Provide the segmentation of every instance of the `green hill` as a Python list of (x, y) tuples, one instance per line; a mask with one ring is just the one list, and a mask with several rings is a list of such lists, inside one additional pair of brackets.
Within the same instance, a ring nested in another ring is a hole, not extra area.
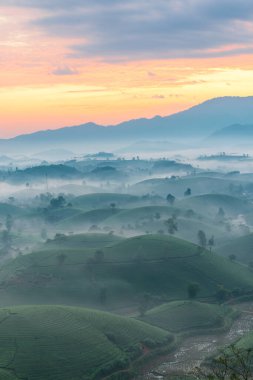
[(1, 379), (12, 380), (24, 379), (39, 380), (81, 380), (100, 379), (117, 371), (128, 368), (133, 361), (145, 353), (142, 348), (146, 346), (150, 349), (168, 344), (173, 341), (173, 336), (165, 331), (136, 320), (102, 312), (85, 309), (60, 306), (27, 306), (0, 309), (0, 358), (1, 368), (0, 373)]
[(83, 226), (88, 226), (92, 224), (99, 224), (108, 218), (109, 218), (114, 215), (117, 215), (121, 210), (116, 208), (112, 208), (108, 207), (109, 208), (92, 210), (86, 212), (82, 212), (78, 214), (64, 220), (61, 225), (64, 227), (70, 226), (77, 228), (77, 229)]
[(230, 240), (227, 244), (223, 245), (216, 250), (218, 254), (228, 257), (232, 255), (234, 256), (234, 259), (248, 265), (248, 264), (253, 263), (253, 234), (251, 234)]
[(115, 244), (122, 240), (122, 238), (118, 236), (109, 234), (95, 233), (88, 233), (84, 234), (80, 234), (72, 235), (67, 236), (62, 234), (58, 235), (55, 239), (47, 241), (43, 246), (49, 249), (58, 249), (60, 250), (65, 249), (69, 250), (70, 249), (78, 249), (83, 250), (89, 248), (99, 249), (108, 246)]
[[(185, 299), (187, 295), (187, 285), (192, 282), (198, 282), (200, 286), (199, 297), (206, 297), (214, 295), (217, 290), (217, 285), (223, 284), (226, 288), (232, 290), (236, 288), (251, 290), (253, 286), (253, 278), (247, 268), (207, 251), (200, 254), (199, 247), (191, 243), (175, 238), (158, 235), (147, 235), (123, 240), (115, 244), (109, 244), (96, 253), (96, 247), (89, 245), (85, 247), (83, 243), (77, 244), (73, 236), (73, 246), (62, 248), (64, 244), (40, 251), (11, 260), (2, 267), (0, 274), (1, 304), (30, 303), (56, 303), (90, 305), (109, 308), (117, 306), (138, 305), (140, 296), (147, 293), (155, 297), (166, 297), (166, 300)], [(102, 247), (98, 243), (97, 248)]]
[(209, 193), (213, 193), (230, 194), (230, 184), (234, 181), (230, 179), (216, 178), (204, 176), (186, 176), (179, 178), (155, 178), (142, 181), (136, 184), (131, 187), (131, 193), (140, 195), (150, 193), (154, 193), (164, 197), (166, 197), (168, 193), (172, 193), (175, 197), (183, 197), (184, 193), (187, 188), (191, 188), (192, 194), (197, 196), (198, 195)]
[(6, 217), (7, 215), (16, 216), (20, 216), (24, 214), (25, 214), (24, 210), (14, 205), (9, 204), (5, 203), (0, 203), (0, 218)]
[(82, 209), (75, 208), (71, 207), (64, 207), (66, 208), (54, 209), (50, 209), (46, 212), (45, 216), (47, 221), (55, 223), (55, 222), (59, 222), (68, 218), (68, 219), (73, 217), (81, 213), (82, 213)]
[(208, 332), (208, 330), (211, 332), (216, 329), (218, 330), (229, 326), (231, 320), (236, 314), (233, 309), (228, 307), (194, 301), (175, 301), (150, 309), (141, 320), (169, 331), (177, 333), (203, 331)]
[(106, 220), (107, 225), (108, 224), (117, 226), (120, 223), (133, 223), (144, 220), (148, 220), (156, 218), (158, 214), (160, 219), (161, 216), (165, 218), (171, 216), (175, 210), (174, 208), (165, 206), (146, 206), (144, 207), (138, 207), (126, 210), (122, 210), (122, 211)]
[(89, 194), (77, 197), (73, 200), (73, 206), (87, 210), (90, 210), (94, 208), (102, 208), (110, 206), (111, 203), (115, 203), (116, 207), (121, 207), (129, 203), (137, 202), (140, 199), (136, 196), (126, 194), (112, 193), (92, 193), (94, 194)]
[(180, 208), (187, 209), (192, 209), (196, 212), (200, 213), (204, 215), (212, 216), (216, 216), (218, 212), (219, 208), (223, 208), (225, 215), (232, 216), (236, 216), (239, 214), (247, 213), (253, 209), (253, 205), (249, 201), (234, 197), (229, 195), (223, 194), (204, 194), (206, 195), (195, 196), (187, 198), (177, 202), (176, 206)]

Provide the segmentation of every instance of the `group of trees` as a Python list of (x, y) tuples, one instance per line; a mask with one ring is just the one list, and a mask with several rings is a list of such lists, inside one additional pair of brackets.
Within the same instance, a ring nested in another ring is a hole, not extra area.
[(12, 248), (12, 231), (14, 223), (13, 217), (11, 215), (7, 215), (6, 217), (5, 224), (5, 228), (2, 232), (2, 243), (4, 255), (9, 253), (11, 248)]
[[(176, 198), (175, 196), (170, 193), (169, 193), (166, 198), (167, 202), (172, 206), (174, 205)], [(192, 195), (192, 191), (191, 188), (187, 188), (184, 193), (184, 195), (185, 197), (190, 196)]]
[(253, 380), (253, 349), (249, 347), (250, 348), (242, 348), (237, 346), (233, 344), (221, 350), (219, 354), (207, 362), (205, 366), (195, 368), (192, 374), (194, 378), (201, 380)]
[(214, 245), (214, 236), (211, 236), (208, 240), (205, 233), (203, 230), (199, 230), (198, 233), (198, 242), (199, 246), (203, 249), (206, 249), (207, 247), (210, 249), (210, 253)]

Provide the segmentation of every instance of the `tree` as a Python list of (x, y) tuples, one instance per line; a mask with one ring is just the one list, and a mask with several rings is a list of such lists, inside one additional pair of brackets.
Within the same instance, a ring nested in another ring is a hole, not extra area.
[(221, 303), (225, 301), (230, 298), (231, 292), (229, 290), (224, 287), (224, 285), (221, 285), (221, 284), (217, 286), (217, 290), (215, 296), (217, 300)]
[(11, 249), (11, 242), (12, 244), (11, 234), (7, 231), (9, 230), (4, 230), (2, 233), (2, 242), (5, 253), (8, 254), (10, 249)]
[(166, 198), (167, 202), (172, 206), (174, 203), (176, 198), (171, 194), (168, 194)]
[(167, 224), (168, 228), (168, 232), (172, 235), (177, 231), (178, 231), (178, 226), (175, 216), (170, 218), (165, 222)]
[(156, 212), (154, 217), (155, 217), (156, 220), (158, 220), (162, 217), (161, 216), (159, 212)]
[(184, 192), (184, 196), (191, 196), (192, 193), (191, 188), (186, 188), (188, 189)]
[(102, 286), (99, 291), (99, 300), (102, 305), (104, 305), (106, 303), (107, 297), (107, 288), (104, 286)]
[(66, 202), (67, 203), (65, 198), (61, 195), (60, 195), (56, 198), (51, 199), (50, 203), (50, 207), (54, 209), (62, 208), (66, 206)]
[(11, 232), (13, 225), (13, 219), (11, 215), (7, 215), (5, 223), (6, 229), (8, 232), (9, 233)]
[(207, 365), (203, 368), (197, 367), (194, 372), (195, 377), (200, 380), (252, 380), (253, 376), (253, 348), (241, 348), (233, 344), (220, 351), (220, 354), (207, 363)]
[(151, 300), (151, 295), (147, 293), (145, 293), (141, 295), (139, 309), (140, 317), (144, 317), (147, 310), (148, 310)]
[(187, 288), (188, 298), (191, 299), (195, 299), (200, 290), (199, 284), (197, 283), (190, 283)]
[(207, 240), (205, 232), (201, 230), (199, 230), (198, 233), (198, 241), (200, 246), (204, 249), (206, 248), (207, 244)]
[(231, 261), (235, 261), (236, 259), (236, 255), (234, 254), (230, 254), (229, 257), (230, 262)]
[(214, 236), (212, 236), (208, 241), (208, 246), (210, 250), (210, 252), (211, 252), (214, 245)]
[(65, 254), (59, 254), (58, 256), (57, 254), (57, 258), (58, 264), (59, 266), (63, 265), (67, 257)]
[(104, 260), (104, 252), (101, 250), (96, 250), (94, 254), (94, 259), (96, 263), (102, 263)]
[(218, 210), (218, 211), (217, 215), (219, 219), (224, 219), (225, 215), (225, 213), (222, 207), (221, 206)]

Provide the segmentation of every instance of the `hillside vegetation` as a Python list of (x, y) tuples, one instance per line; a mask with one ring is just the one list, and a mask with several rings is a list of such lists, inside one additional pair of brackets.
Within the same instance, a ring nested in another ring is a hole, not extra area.
[[(200, 288), (199, 297), (210, 297), (215, 295), (218, 287), (222, 285), (231, 291), (238, 288), (242, 291), (248, 291), (253, 289), (253, 278), (248, 269), (236, 263), (205, 250), (201, 252), (199, 247), (194, 244), (176, 238), (159, 235), (148, 235), (122, 240), (116, 243), (117, 237), (105, 237), (101, 234), (90, 238), (79, 236), (64, 237), (59, 245), (54, 246), (54, 242), (45, 245), (43, 250), (19, 257), (6, 263), (0, 272), (1, 300), (2, 304), (12, 304), (17, 300), (30, 303), (57, 303), (91, 305), (109, 308), (118, 305), (123, 306), (137, 304), (144, 293), (148, 293), (153, 297), (157, 297), (162, 300), (183, 299), (187, 298), (187, 286), (193, 282), (197, 282)], [(86, 238), (89, 243), (83, 243)], [(94, 240), (98, 241), (93, 245)]]
[(144, 354), (144, 347), (147, 347), (147, 351), (169, 343), (173, 341), (173, 336), (163, 330), (135, 320), (93, 310), (60, 306), (45, 306), (27, 307), (23, 306), (10, 308), (0, 309), (0, 343), (1, 379), (12, 380), (24, 379), (39, 380), (81, 380), (99, 379), (114, 372), (128, 368), (134, 360)]
[(236, 314), (233, 309), (228, 307), (194, 301), (175, 301), (173, 302), (167, 303), (149, 310), (141, 320), (169, 331), (179, 333), (189, 332), (193, 333), (197, 331), (203, 331), (207, 332), (222, 329), (220, 328), (228, 327), (231, 321)]

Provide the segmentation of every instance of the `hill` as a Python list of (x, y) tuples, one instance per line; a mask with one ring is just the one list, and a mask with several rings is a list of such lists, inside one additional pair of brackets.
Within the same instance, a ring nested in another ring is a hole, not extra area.
[(179, 333), (189, 332), (193, 333), (197, 331), (213, 332), (216, 328), (218, 330), (229, 326), (231, 320), (236, 314), (233, 309), (228, 307), (192, 301), (175, 301), (173, 302), (167, 303), (149, 310), (141, 320), (145, 321), (151, 324), (172, 332)]
[(0, 203), (0, 218), (3, 218), (7, 216), (8, 215), (10, 215), (14, 217), (23, 215), (26, 213), (25, 210), (17, 206), (6, 203)]
[(111, 193), (92, 193), (94, 194), (89, 194), (80, 196), (75, 198), (72, 202), (74, 207), (78, 207), (88, 211), (88, 210), (102, 208), (106, 207), (110, 207), (111, 204), (114, 203), (116, 207), (121, 207), (127, 204), (136, 202), (140, 199), (136, 196), (127, 194)]
[(58, 165), (44, 165), (36, 166), (28, 168), (21, 170), (21, 169), (11, 172), (7, 174), (5, 172), (4, 177), (6, 182), (14, 184), (30, 182), (34, 181), (39, 182), (45, 183), (48, 179), (67, 180), (71, 180), (82, 179), (83, 175), (76, 169), (66, 165), (60, 164)]
[(52, 240), (48, 240), (43, 247), (47, 247), (49, 249), (78, 249), (93, 248), (98, 249), (115, 244), (122, 240), (122, 238), (118, 236), (112, 235), (110, 234), (89, 233), (85, 234), (78, 234), (69, 236), (63, 235), (56, 236), (56, 238)]
[(234, 143), (232, 144), (243, 142), (247, 142), (247, 140), (253, 137), (253, 125), (250, 125), (234, 124), (232, 125), (226, 126), (226, 127), (213, 133), (208, 139), (209, 142), (218, 142), (222, 143), (222, 141), (226, 140), (226, 143)]
[(236, 238), (237, 239), (231, 239), (228, 243), (223, 245), (217, 249), (217, 253), (222, 255), (226, 257), (233, 256), (234, 256), (234, 259), (247, 265), (252, 265), (253, 261), (253, 234), (248, 234), (248, 235)]
[(177, 207), (185, 209), (192, 209), (196, 212), (201, 212), (201, 214), (212, 216), (216, 216), (221, 207), (227, 216), (236, 216), (240, 214), (244, 214), (252, 211), (253, 205), (249, 201), (232, 196), (224, 194), (205, 194), (203, 195), (190, 197), (184, 199), (177, 202)]
[(92, 210), (86, 212), (82, 212), (75, 215), (69, 218), (65, 218), (63, 221), (62, 226), (68, 226), (73, 229), (74, 227), (76, 232), (77, 231), (85, 226), (91, 226), (89, 225), (100, 223), (114, 215), (117, 215), (122, 210), (114, 208), (113, 208), (107, 207), (109, 208)]
[(133, 319), (121, 317), (106, 313), (85, 309), (60, 306), (27, 306), (0, 309), (0, 339), (1, 343), (0, 356), (1, 367), (0, 376), (4, 379), (15, 380), (23, 378), (41, 380), (77, 380), (82, 379), (87, 380), (100, 379), (117, 371), (128, 368), (132, 361), (143, 354), (143, 347), (149, 344), (150, 350), (173, 341), (173, 336), (164, 331)]
[[(70, 305), (87, 305), (110, 309), (131, 306), (138, 306), (143, 295), (147, 293), (161, 302), (178, 299), (186, 299), (188, 283), (196, 282), (200, 284), (199, 298), (211, 297), (215, 295), (220, 284), (230, 290), (239, 289), (243, 292), (253, 289), (253, 277), (247, 268), (208, 251), (200, 252), (199, 247), (193, 244), (176, 238), (159, 235), (148, 235), (122, 240), (118, 242), (99, 244), (99, 237), (97, 245), (72, 243), (63, 240), (60, 244), (51, 247), (46, 245), (41, 250), (28, 255), (20, 256), (8, 262), (2, 266), (0, 273), (1, 305), (24, 304), (62, 303)], [(74, 239), (74, 237), (66, 237), (65, 239)]]
[(200, 176), (187, 176), (179, 178), (154, 178), (142, 181), (135, 184), (130, 187), (130, 191), (132, 194), (141, 195), (149, 193), (154, 193), (164, 197), (171, 193), (175, 196), (180, 198), (184, 196), (184, 192), (189, 188), (191, 189), (192, 195), (201, 195), (209, 193), (213, 193), (230, 194), (230, 184), (234, 181), (230, 179), (219, 178), (204, 176), (198, 175)]
[(129, 143), (145, 139), (156, 140), (160, 141), (165, 139), (169, 140), (178, 139), (182, 140), (182, 136), (190, 138), (196, 144), (196, 138), (204, 138), (219, 129), (235, 123), (247, 124), (251, 123), (253, 116), (253, 112), (252, 107), (253, 97), (225, 97), (221, 98), (212, 99), (179, 113), (164, 117), (157, 116), (153, 118), (149, 119), (142, 118), (121, 123), (117, 125), (104, 127), (93, 123), (89, 123), (77, 126), (63, 128), (56, 130), (41, 131), (27, 135), (23, 135), (7, 140), (0, 140), (0, 144), (1, 152), (21, 151), (26, 152), (28, 148), (31, 153), (36, 153), (38, 149), (45, 150), (57, 149), (62, 148), (83, 151), (83, 147), (85, 143), (90, 145), (92, 153), (95, 143), (97, 149), (111, 149), (113, 145), (118, 149), (119, 143), (123, 146)]

